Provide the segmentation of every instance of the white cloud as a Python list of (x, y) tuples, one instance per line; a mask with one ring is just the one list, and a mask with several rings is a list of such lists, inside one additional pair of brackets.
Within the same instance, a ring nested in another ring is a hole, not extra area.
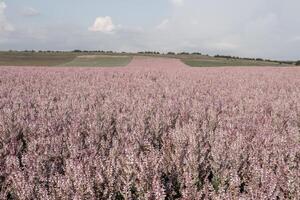
[(169, 0), (176, 6), (182, 6), (184, 4), (184, 0)]
[(198, 20), (194, 19), (191, 20), (191, 25), (199, 25), (199, 24)]
[(40, 14), (41, 13), (37, 10), (31, 7), (24, 7), (22, 11), (22, 15), (25, 16), (36, 16)]
[(296, 36), (292, 38), (289, 40), (292, 42), (300, 42), (300, 36)]
[(5, 3), (4, 2), (0, 2), (0, 32), (7, 32), (14, 31), (14, 27), (7, 21), (5, 14), (5, 10), (7, 7)]
[(156, 26), (157, 29), (165, 29), (169, 23), (169, 19), (164, 19), (161, 23)]
[(115, 31), (116, 27), (113, 23), (111, 17), (107, 16), (103, 17), (97, 17), (94, 23), (90, 28), (89, 26), (89, 31), (95, 32), (112, 33)]

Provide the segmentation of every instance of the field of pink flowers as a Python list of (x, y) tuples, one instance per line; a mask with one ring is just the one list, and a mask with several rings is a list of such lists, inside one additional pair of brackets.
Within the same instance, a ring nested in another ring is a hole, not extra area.
[(118, 200), (127, 199), (279, 199), (300, 199), (300, 68), (247, 68), (243, 67), (227, 68), (188, 68), (178, 60), (166, 59), (135, 58), (127, 68), (66, 68), (0, 67), (0, 199), (114, 199)]

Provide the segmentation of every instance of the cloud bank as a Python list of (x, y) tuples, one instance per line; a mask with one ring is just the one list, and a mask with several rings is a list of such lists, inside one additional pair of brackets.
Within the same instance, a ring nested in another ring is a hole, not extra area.
[(183, 6), (184, 2), (184, 0), (170, 0), (173, 5), (178, 6)]
[(0, 33), (3, 32), (9, 32), (14, 31), (14, 27), (7, 21), (5, 14), (5, 10), (7, 7), (5, 3), (6, 2), (1, 2), (0, 0)]
[(22, 11), (22, 15), (25, 16), (30, 16), (28, 17), (36, 16), (40, 15), (40, 12), (37, 10), (31, 7), (24, 7)]
[(257, 0), (247, 1), (231, 0), (225, 1), (213, 0), (209, 1), (199, 0), (186, 0), (180, 8), (176, 7), (168, 18), (157, 25), (160, 28), (152, 32), (149, 38), (155, 46), (162, 50), (185, 51), (198, 51), (211, 54), (228, 54), (249, 57), (259, 57), (281, 59), (300, 59), (300, 54), (298, 53), (300, 49), (300, 26), (296, 25), (300, 23), (300, 13), (298, 9), (300, 6), (300, 1), (292, 0), (285, 2), (278, 0)]

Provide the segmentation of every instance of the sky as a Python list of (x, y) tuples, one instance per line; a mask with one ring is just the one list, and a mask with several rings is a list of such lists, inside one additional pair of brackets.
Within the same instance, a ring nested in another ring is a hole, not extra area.
[(287, 60), (300, 60), (300, 0), (294, 0), (161, 0), (84, 0), (0, 0), (0, 50), (72, 50), (76, 49), (89, 50), (105, 50), (135, 52), (139, 51), (184, 52), (199, 52), (212, 55), (220, 54), (225, 55), (232, 55), (244, 57), (256, 57)]

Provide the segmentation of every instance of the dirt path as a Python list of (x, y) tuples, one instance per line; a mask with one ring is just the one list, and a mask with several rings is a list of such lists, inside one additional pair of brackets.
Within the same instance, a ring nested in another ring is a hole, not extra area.
[(135, 56), (132, 60), (127, 66), (129, 68), (143, 68), (159, 70), (164, 69), (171, 69), (169, 68), (175, 69), (186, 68), (190, 66), (185, 65), (181, 60), (173, 58), (152, 57), (150, 57)]

